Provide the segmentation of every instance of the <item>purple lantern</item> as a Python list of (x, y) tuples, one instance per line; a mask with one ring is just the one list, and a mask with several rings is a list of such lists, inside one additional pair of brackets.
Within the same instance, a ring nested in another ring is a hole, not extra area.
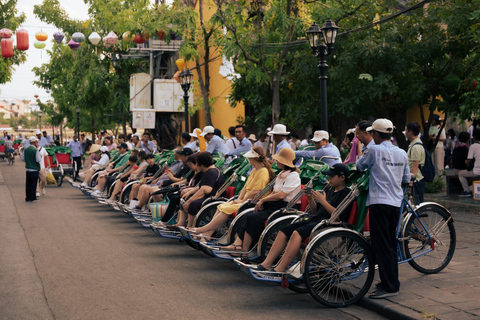
[(59, 44), (63, 41), (64, 37), (64, 34), (62, 32), (58, 31), (53, 34), (53, 37), (56, 43)]
[(73, 50), (79, 49), (78, 48), (80, 44), (74, 41), (73, 40), (72, 38), (68, 43), (68, 46)]

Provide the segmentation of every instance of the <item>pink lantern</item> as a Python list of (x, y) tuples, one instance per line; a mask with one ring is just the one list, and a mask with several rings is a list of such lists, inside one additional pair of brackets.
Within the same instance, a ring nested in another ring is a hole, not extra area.
[(117, 42), (118, 38), (118, 36), (114, 33), (116, 32), (111, 31), (107, 36), (103, 38), (104, 42), (113, 45)]
[(12, 31), (10, 29), (4, 28), (0, 30), (0, 38), (2, 38), (2, 39), (6, 38), (8, 39), (12, 37)]
[(29, 49), (29, 38), (28, 31), (24, 29), (19, 29), (21, 30), (17, 30), (16, 34), (17, 44), (17, 49), (21, 51), (24, 51)]
[(9, 58), (13, 57), (13, 40), (11, 39), (3, 38), (1, 41), (1, 49), (2, 57), (5, 58)]

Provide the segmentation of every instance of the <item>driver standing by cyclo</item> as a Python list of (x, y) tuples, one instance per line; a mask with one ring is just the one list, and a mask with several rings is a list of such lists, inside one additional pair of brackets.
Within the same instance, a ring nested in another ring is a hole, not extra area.
[(376, 145), (370, 146), (355, 164), (361, 170), (370, 168), (370, 178), (367, 205), (369, 209), (370, 232), (372, 249), (375, 262), (378, 266), (381, 283), (376, 284), (376, 289), (369, 297), (373, 299), (380, 299), (397, 295), (400, 287), (398, 276), (397, 247), (395, 230), (398, 222), (403, 194), (402, 183), (410, 183), (410, 172), (408, 164), (408, 157), (405, 151), (393, 145), (390, 140), (394, 129), (393, 123), (387, 119), (378, 119), (366, 130), (370, 132)]

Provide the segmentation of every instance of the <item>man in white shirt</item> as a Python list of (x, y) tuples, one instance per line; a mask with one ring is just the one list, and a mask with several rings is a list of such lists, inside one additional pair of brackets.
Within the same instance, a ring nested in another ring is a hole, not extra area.
[[(46, 179), (47, 170), (51, 167), (50, 158), (48, 157), (48, 153), (44, 147), (39, 146), (38, 150), (41, 158), (38, 184), (38, 188), (39, 192), (41, 190), (42, 194), (45, 195), (45, 191)], [(40, 196), (40, 192), (35, 193), (38, 199)], [(47, 167), (45, 166), (45, 162), (49, 163), (48, 164)]]
[(267, 136), (267, 134), (266, 133), (262, 133), (259, 138), (258, 141), (255, 142), (254, 146), (258, 147), (262, 147), (264, 150), (266, 154), (267, 152), (268, 140), (266, 140)]
[(196, 142), (196, 140), (197, 140), (195, 131), (192, 133), (196, 136), (194, 138), (193, 135), (187, 132), (182, 133), (182, 144), (184, 145), (184, 149), (185, 148), (191, 149), (194, 152), (198, 152), (199, 150), (199, 148)]
[(336, 146), (329, 142), (329, 133), (323, 130), (315, 131), (314, 136), (312, 140), (315, 144), (316, 151), (295, 151), (296, 157), (301, 157), (309, 159), (321, 160), (330, 166), (332, 166), (337, 163), (341, 162), (340, 152)]
[(230, 137), (230, 139), (226, 140), (225, 144), (229, 152), (230, 151), (236, 150), (234, 149), (237, 148), (240, 142), (239, 142), (235, 136), (235, 128), (234, 126), (230, 126), (228, 130)]
[(474, 166), (472, 171), (462, 170), (458, 172), (458, 177), (462, 185), (463, 192), (459, 194), (459, 197), (472, 197), (472, 193), (469, 186), (467, 178), (480, 178), (480, 129), (475, 129), (473, 132), (473, 144), (469, 147), (468, 154), (466, 161), (467, 167), (474, 161)]
[(268, 131), (268, 135), (272, 137), (274, 141), (276, 146), (275, 149), (275, 154), (278, 154), (281, 149), (286, 148), (291, 148), (287, 140), (287, 136), (290, 132), (286, 132), (286, 126), (282, 124), (276, 124), (273, 129), (269, 133)]
[(216, 135), (214, 135), (214, 127), (210, 126), (206, 126), (205, 128), (204, 126), (203, 132), (199, 135), (203, 136), (208, 143), (206, 150), (208, 152), (213, 155), (220, 153), (224, 155), (228, 153), (228, 149), (226, 147), (223, 139)]

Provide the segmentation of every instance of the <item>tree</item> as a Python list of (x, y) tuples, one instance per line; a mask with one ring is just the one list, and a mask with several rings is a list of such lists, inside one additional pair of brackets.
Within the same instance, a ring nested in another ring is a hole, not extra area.
[[(0, 22), (1, 28), (5, 28), (9, 29), (14, 33), (23, 22), (25, 21), (26, 17), (24, 13), (18, 14), (17, 4), (17, 0), (4, 0), (0, 2)], [(24, 52), (15, 49), (14, 50), (14, 56), (11, 58), (4, 58), (0, 59), (0, 83), (3, 84), (11, 81), (11, 77), (14, 70), (14, 65), (18, 65), (24, 61), (26, 56)]]

